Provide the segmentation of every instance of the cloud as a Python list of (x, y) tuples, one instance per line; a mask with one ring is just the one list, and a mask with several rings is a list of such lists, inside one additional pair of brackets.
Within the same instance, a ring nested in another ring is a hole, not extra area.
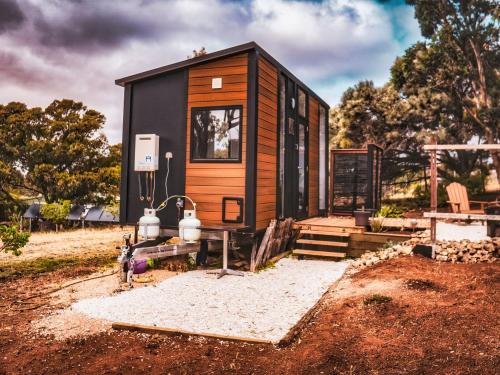
[(24, 15), (21, 10), (19, 6), (16, 1), (10, 0), (0, 0), (0, 33), (1, 33), (10, 29), (15, 29), (21, 26), (25, 19)]
[(123, 89), (114, 85), (114, 79), (182, 60), (193, 50), (203, 46), (210, 52), (254, 40), (275, 57), (332, 105), (338, 101), (344, 89), (362, 79), (372, 79), (380, 85), (388, 78), (389, 68), (396, 56), (404, 51), (418, 36), (418, 26), (412, 17), (413, 9), (398, 2), (383, 3), (366, 0), (330, 0), (318, 1), (262, 0), (231, 1), (227, 0), (138, 0), (116, 1), (78, 0), (0, 0), (0, 104), (14, 100), (25, 102), (29, 105), (46, 106), (54, 99), (69, 98), (83, 101), (86, 105), (104, 113), (107, 119), (105, 131), (112, 142), (120, 142), (122, 121)]

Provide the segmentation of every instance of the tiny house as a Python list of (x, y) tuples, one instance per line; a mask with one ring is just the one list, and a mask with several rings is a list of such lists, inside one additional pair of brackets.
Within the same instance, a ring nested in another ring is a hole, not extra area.
[[(123, 147), (120, 218), (121, 224), (136, 224), (148, 203), (144, 199), (144, 191), (151, 191), (150, 201), (161, 202), (166, 195), (186, 195), (196, 203), (197, 216), (204, 226), (231, 223), (247, 227), (252, 231), (259, 231), (267, 227), (271, 219), (289, 217), (298, 219), (326, 214), (328, 205), (328, 104), (257, 44), (252, 42), (115, 80), (117, 84), (124, 87)], [(134, 159), (140, 150), (136, 148), (141, 135), (157, 135), (157, 172), (142, 179)], [(173, 202), (157, 214), (163, 227), (177, 226), (180, 213)]]

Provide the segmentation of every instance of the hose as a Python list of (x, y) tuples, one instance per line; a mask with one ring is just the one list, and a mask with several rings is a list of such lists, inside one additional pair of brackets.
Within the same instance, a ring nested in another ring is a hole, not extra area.
[(156, 211), (160, 211), (167, 207), (167, 204), (170, 199), (175, 198), (183, 198), (188, 199), (191, 203), (193, 207), (194, 210), (196, 210), (196, 204), (192, 199), (187, 196), (183, 195), (173, 195), (164, 200), (158, 207), (156, 210)]

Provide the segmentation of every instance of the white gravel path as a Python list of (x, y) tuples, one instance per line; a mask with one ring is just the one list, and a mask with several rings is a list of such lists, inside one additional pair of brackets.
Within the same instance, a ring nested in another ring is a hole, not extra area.
[(112, 296), (82, 300), (72, 305), (73, 310), (93, 317), (111, 321), (147, 325), (187, 331), (195, 333), (207, 333), (268, 340), (277, 343), (320, 298), (329, 287), (342, 276), (349, 262), (339, 262), (308, 260), (299, 260), (284, 258), (275, 267), (256, 274), (246, 272), (244, 277), (226, 276), (220, 279), (203, 271), (195, 271), (184, 273), (166, 280), (154, 287), (146, 287), (125, 292)]

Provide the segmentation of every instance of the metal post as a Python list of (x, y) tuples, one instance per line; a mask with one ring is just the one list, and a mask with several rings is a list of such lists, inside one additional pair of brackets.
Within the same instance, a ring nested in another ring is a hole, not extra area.
[[(438, 190), (437, 181), (437, 153), (435, 149), (430, 152), (430, 198), (431, 212), (437, 212), (437, 188)], [(431, 240), (434, 244), (436, 240), (436, 218), (431, 218)]]
[(224, 231), (223, 234), (223, 265), (222, 267), (225, 271), (228, 267), (228, 249), (229, 237), (229, 233), (228, 231)]
[(227, 230), (223, 230), (223, 260), (222, 269), (214, 271), (207, 271), (207, 273), (212, 274), (214, 273), (217, 274), (217, 278), (220, 278), (226, 275), (243, 276), (244, 276), (244, 273), (240, 271), (232, 270), (228, 268), (228, 261), (229, 239), (229, 231)]

